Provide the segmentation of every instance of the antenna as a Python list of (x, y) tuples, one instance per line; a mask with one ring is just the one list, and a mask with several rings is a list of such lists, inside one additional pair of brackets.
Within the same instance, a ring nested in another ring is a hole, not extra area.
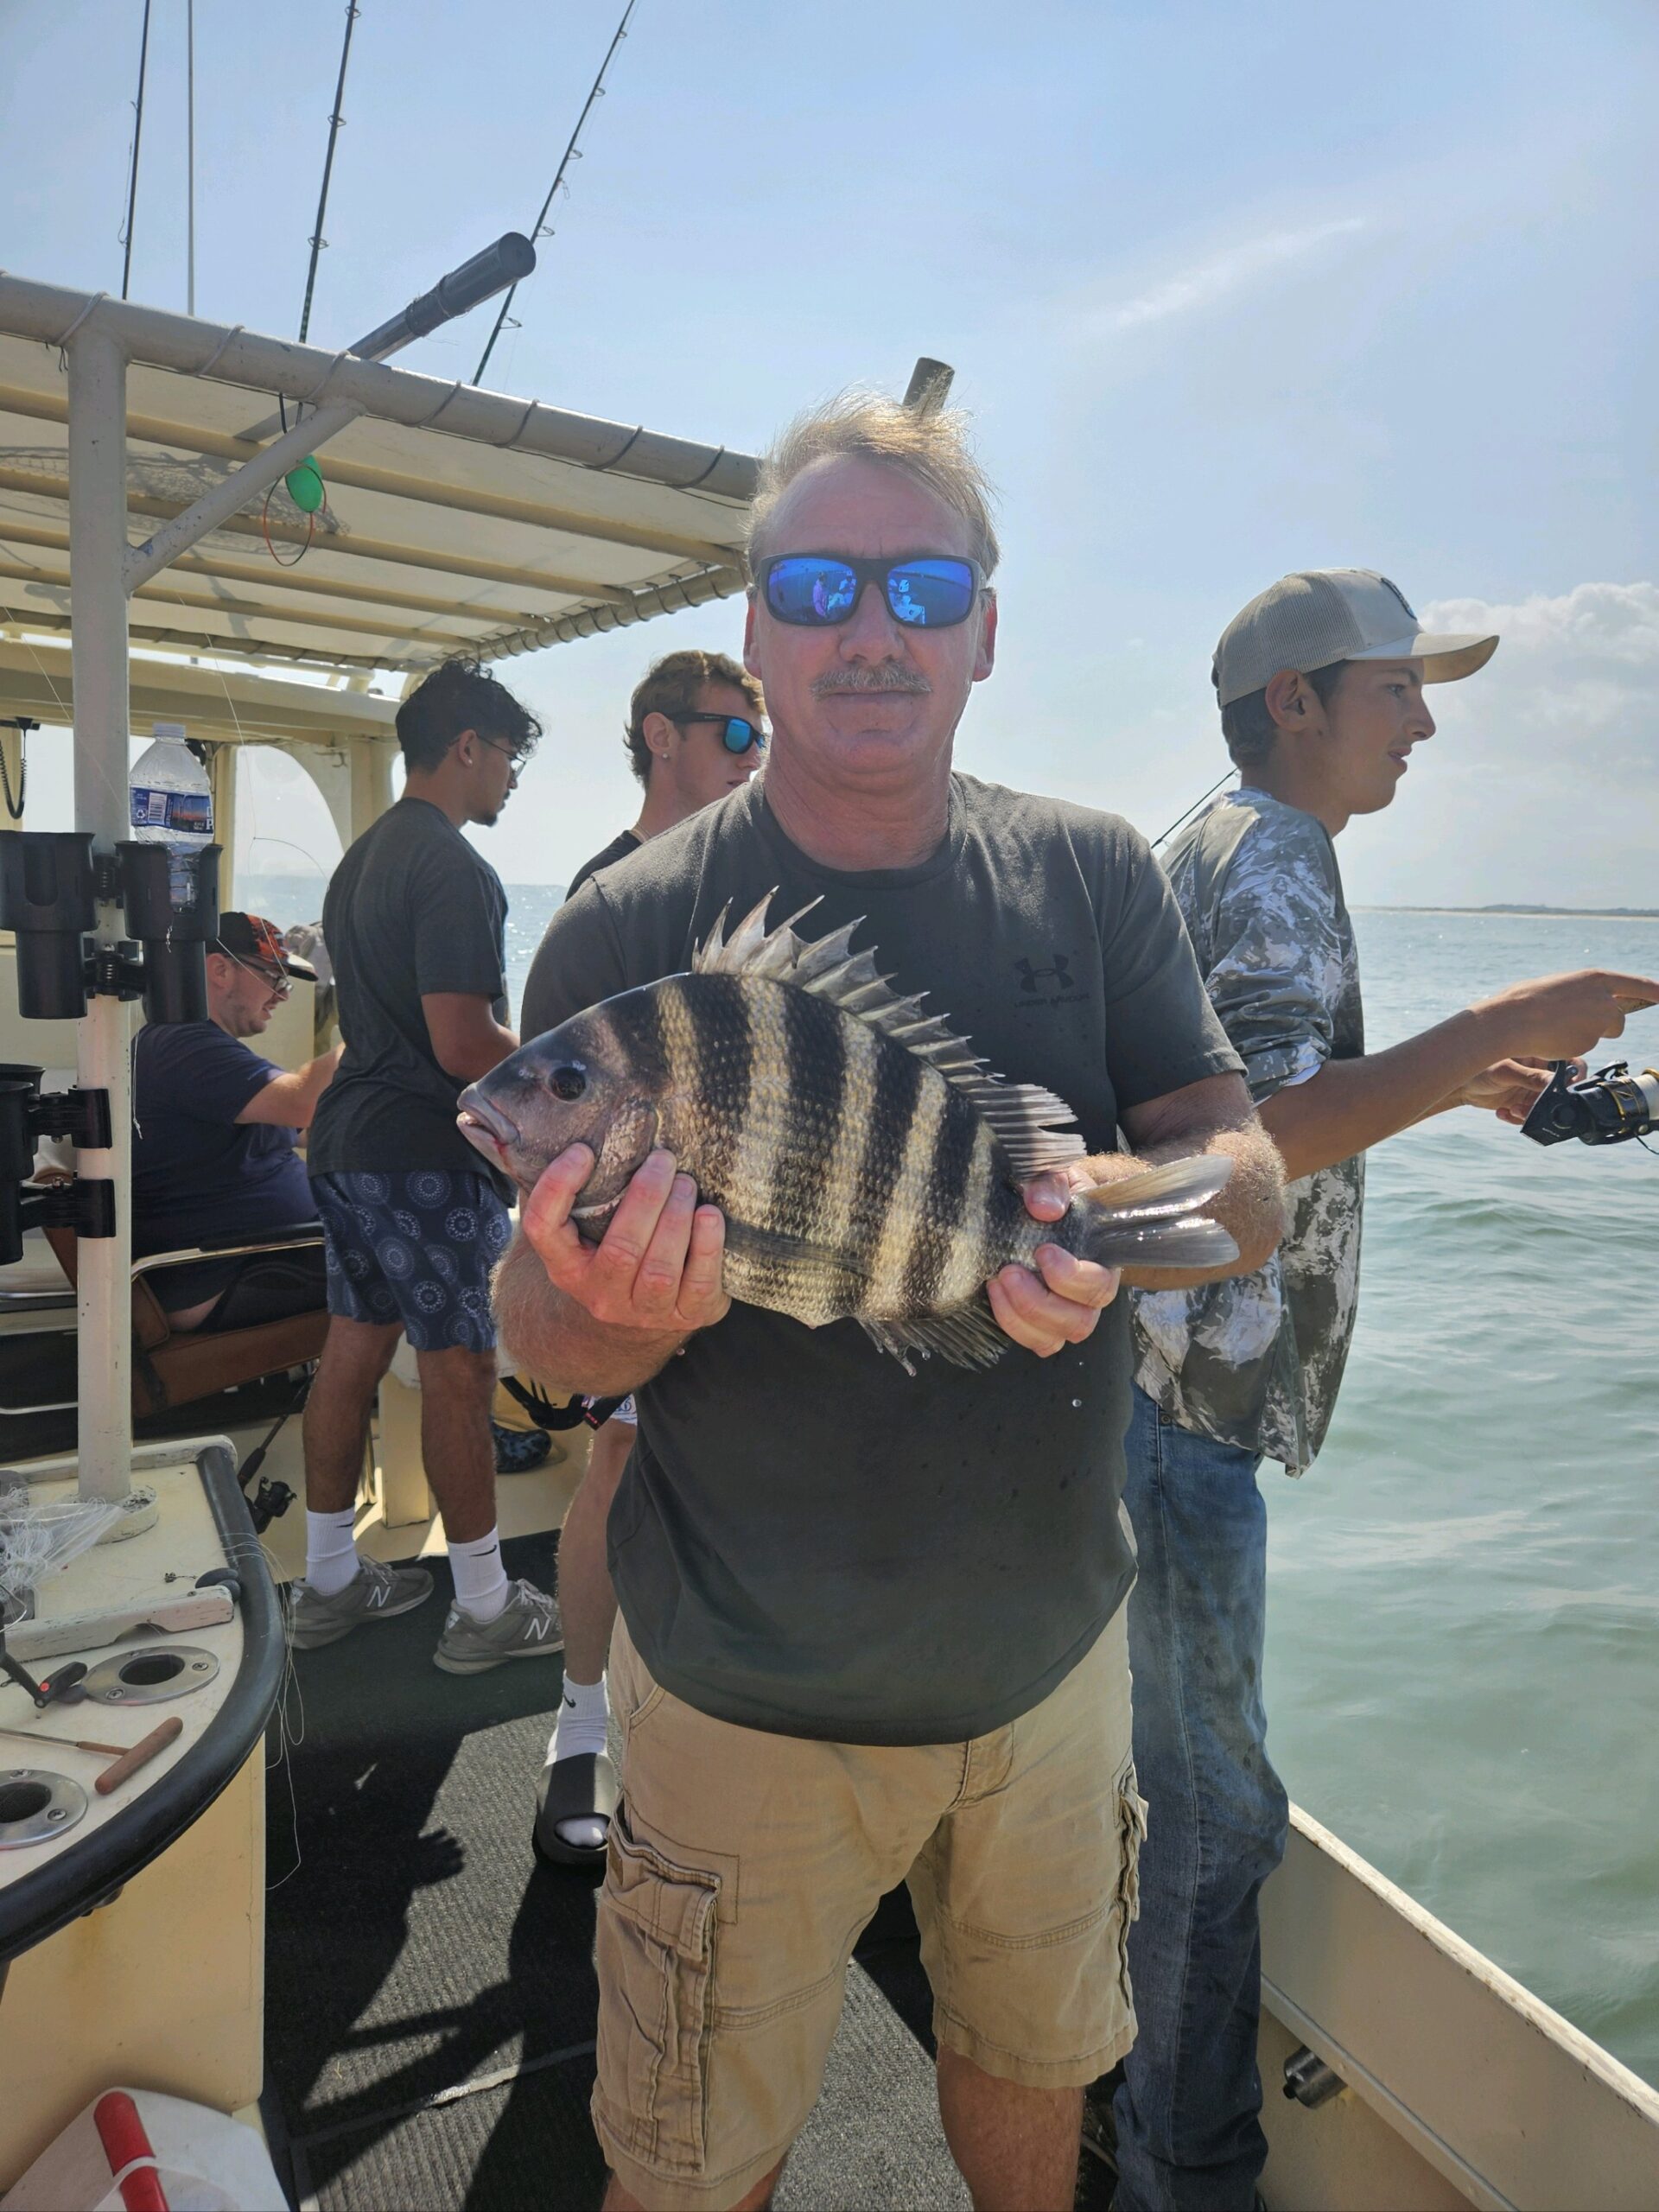
[(195, 311), (195, 203), (194, 0), (187, 0), (187, 88), (188, 256), (187, 314), (194, 317)]

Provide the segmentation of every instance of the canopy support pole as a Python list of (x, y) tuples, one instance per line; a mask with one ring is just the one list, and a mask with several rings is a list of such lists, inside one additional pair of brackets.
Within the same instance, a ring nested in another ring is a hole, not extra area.
[[(75, 587), (73, 663), (75, 728), (74, 789), (76, 826), (92, 834), (94, 852), (109, 855), (130, 832), (128, 609), (122, 568), (126, 552), (126, 359), (118, 339), (94, 320), (67, 346), (70, 542)], [(131, 1484), (130, 1284), (130, 1207), (117, 1205), (115, 1235), (81, 1240), (78, 1257), (79, 1490), (83, 1499), (124, 1500)], [(112, 995), (94, 995), (78, 1025), (78, 1084), (108, 1092), (112, 1141), (108, 1150), (81, 1149), (76, 1161), (81, 1176), (112, 1180), (118, 1193), (130, 1188), (130, 1006)], [(118, 907), (99, 904), (96, 942), (112, 944), (124, 933)]]
[(339, 403), (322, 408), (294, 426), (209, 490), (141, 544), (125, 550), (124, 532), (124, 582), (128, 593), (137, 590), (209, 531), (231, 519), (244, 506), (364, 413), (361, 404)]

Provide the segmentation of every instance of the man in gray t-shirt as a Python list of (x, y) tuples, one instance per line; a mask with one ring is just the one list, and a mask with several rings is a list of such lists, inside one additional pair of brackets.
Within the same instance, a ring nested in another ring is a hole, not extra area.
[[(975, 2202), (1070, 2212), (1084, 2085), (1120, 2056), (1135, 2031), (1123, 1955), (1142, 1811), (1129, 1761), (1124, 1597), (1133, 1571), (1116, 1512), (1130, 1353), (1115, 1274), (1046, 1245), (985, 1288), (1006, 1351), (985, 1370), (918, 1359), (911, 1375), (848, 1319), (817, 1328), (725, 1295), (722, 1218), (658, 1151), (636, 1172), (597, 1246), (583, 1244), (569, 1217), (595, 1156), (574, 1145), (542, 1174), (496, 1286), (504, 1337), (534, 1370), (577, 1389), (639, 1389), (639, 1438), (609, 1520), (609, 1556), (621, 1612), (609, 1663), (624, 1764), (596, 1929), (600, 2002), (594, 2117), (613, 2175), (609, 2207), (758, 2207), (817, 2097), (852, 1948), (885, 1890), (908, 1877), (935, 1993), (941, 2115)], [(995, 655), (994, 538), (980, 479), (950, 419), (857, 397), (798, 423), (765, 467), (753, 525), (747, 664), (762, 679), (774, 734), (764, 776), (594, 879), (551, 923), (527, 997), (540, 1021), (681, 970), (729, 900), (734, 918), (777, 888), (772, 912), (812, 938), (854, 922), (903, 993), (921, 992), (1010, 1079), (1051, 1087), (1074, 1109), (1100, 1180), (1134, 1172), (1133, 1159), (1224, 1150), (1236, 1165), (1215, 1209), (1254, 1265), (1277, 1233), (1279, 1170), (1205, 995), (1166, 882), (1140, 838), (1121, 821), (952, 773), (955, 726)], [(892, 1207), (911, 1076), (897, 1054), (834, 1111), (839, 1173), (816, 1194), (878, 1222)], [(698, 1094), (728, 1098), (737, 1124), (766, 1066), (710, 1037), (698, 1051)], [(1024, 1186), (1037, 1220), (1060, 1216), (1081, 1164)], [(940, 1210), (969, 1201), (965, 1157), (931, 1160)]]
[(1286, 1163), (1288, 1224), (1278, 1250), (1257, 1270), (1198, 1287), (1133, 1294), (1135, 1376), (1125, 1497), (1139, 1543), (1139, 1578), (1128, 1607), (1137, 1770), (1152, 1812), (1130, 1956), (1141, 2031), (1115, 2100), (1122, 2212), (1248, 2212), (1265, 2154), (1255, 2052), (1259, 2002), (1258, 1890), (1284, 1850), (1287, 1799), (1267, 1757), (1261, 1684), (1265, 1596), (1265, 1513), (1255, 1476), (1264, 1457), (1299, 1473), (1319, 1452), (1333, 1410), (1354, 1323), (1365, 1148), (1431, 1114), (1470, 1103), (1518, 1123), (1545, 1081), (1543, 1060), (1575, 1054), (1622, 1027), (1620, 1001), (1659, 997), (1659, 983), (1593, 972), (1520, 984), (1384, 1052), (1365, 1054), (1356, 950), (1332, 841), (1352, 817), (1389, 805), (1414, 746), (1434, 734), (1422, 687), (1471, 675), (1491, 656), (1496, 637), (1427, 635), (1395, 587), (1371, 572), (1344, 570), (1290, 575), (1251, 602), (1224, 632), (1213, 667), (1224, 734), (1243, 780), (1174, 843), (1166, 861), (1213, 1007), (1243, 1064), (1253, 1098)]

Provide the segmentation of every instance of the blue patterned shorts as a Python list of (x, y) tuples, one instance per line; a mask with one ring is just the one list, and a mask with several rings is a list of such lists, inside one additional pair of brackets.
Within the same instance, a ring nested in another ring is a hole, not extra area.
[(511, 1238), (510, 1212), (486, 1177), (468, 1173), (419, 1171), (397, 1173), (354, 1172), (313, 1174), (310, 1182), (326, 1236), (328, 1312), (373, 1325), (399, 1324), (416, 1351), (462, 1348), (480, 1351), (493, 1351), (497, 1338), (488, 1294), (491, 1273)]

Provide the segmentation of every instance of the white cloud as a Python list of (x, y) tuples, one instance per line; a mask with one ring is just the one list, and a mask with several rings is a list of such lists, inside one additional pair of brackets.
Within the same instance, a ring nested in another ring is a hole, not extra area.
[(1420, 610), (1425, 626), (1452, 631), (1497, 630), (1501, 642), (1493, 660), (1471, 680), (1429, 691), (1440, 734), (1413, 762), (1411, 776), (1393, 808), (1351, 825), (1344, 846), (1351, 895), (1357, 900), (1465, 904), (1510, 901), (1568, 906), (1659, 906), (1659, 582), (1583, 582), (1563, 594), (1502, 604), (1471, 599), (1440, 601)]
[(1357, 216), (1330, 221), (1305, 229), (1274, 232), (1244, 242), (1168, 277), (1109, 313), (1110, 327), (1120, 330), (1135, 327), (1205, 306), (1286, 264), (1302, 258), (1333, 239), (1356, 233), (1366, 227), (1365, 219)]

